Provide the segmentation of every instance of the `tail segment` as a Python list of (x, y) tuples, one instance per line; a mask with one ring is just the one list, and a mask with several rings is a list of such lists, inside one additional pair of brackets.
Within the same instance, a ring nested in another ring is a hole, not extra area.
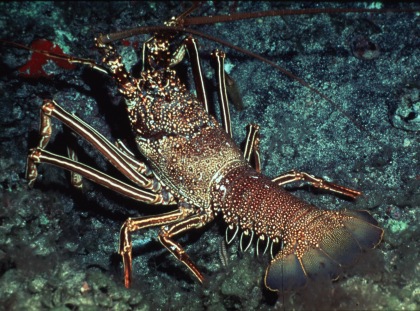
[(347, 266), (355, 262), (364, 249), (374, 248), (382, 241), (383, 231), (378, 225), (375, 219), (366, 211), (343, 211), (338, 212), (326, 211), (321, 219), (317, 219), (316, 224), (309, 224), (303, 228), (298, 227), (288, 232), (285, 228), (284, 239), (285, 247), (274, 258), (266, 271), (265, 283), (268, 288), (274, 291), (283, 291), (292, 290), (304, 286), (309, 278), (313, 279), (324, 278), (336, 279), (340, 274), (342, 266)]

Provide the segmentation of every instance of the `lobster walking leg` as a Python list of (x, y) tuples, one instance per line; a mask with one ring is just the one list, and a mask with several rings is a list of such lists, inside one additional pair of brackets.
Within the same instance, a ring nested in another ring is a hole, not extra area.
[(302, 180), (311, 183), (314, 187), (326, 190), (333, 192), (353, 198), (353, 199), (361, 195), (362, 192), (339, 185), (326, 181), (324, 179), (316, 177), (305, 172), (301, 172), (293, 170), (281, 175), (271, 180), (281, 186), (282, 185), (296, 181)]
[[(293, 182), (302, 180), (311, 183), (314, 187), (326, 190), (350, 197), (354, 199), (362, 194), (359, 191), (329, 182), (323, 179), (309, 174), (305, 172), (301, 172), (294, 170), (292, 170), (271, 180), (276, 183), (280, 186)], [(259, 126), (255, 124), (249, 124), (245, 147), (244, 154), (245, 159), (249, 162), (251, 161), (251, 156), (254, 155), (254, 164), (256, 171), (261, 172), (260, 164), (259, 141)]]
[[(218, 84), (218, 91), (220, 103), (222, 123), (225, 130), (232, 138), (232, 130), (229, 105), (227, 94), (226, 74), (224, 66), (225, 53), (216, 49), (211, 55), (215, 62), (215, 66)], [(190, 58), (197, 94), (199, 101), (203, 103), (205, 110), (209, 113), (208, 101), (205, 89), (203, 76), (199, 59), (198, 52), (197, 40), (191, 36), (189, 36), (183, 41), (186, 47)], [(237, 90), (235, 90), (237, 94), (235, 95), (236, 100), (241, 101), (240, 97)], [(233, 84), (234, 83), (233, 79), (229, 78)], [(241, 108), (242, 104), (236, 104)]]
[(216, 49), (211, 55), (214, 58), (216, 66), (216, 71), (219, 91), (218, 91), (221, 108), (222, 118), (222, 124), (227, 134), (232, 138), (232, 131), (230, 115), (229, 106), (227, 96), (226, 87), (226, 83), (224, 65), (225, 53)]
[(167, 195), (166, 192), (158, 193), (154, 193), (134, 187), (108, 175), (86, 165), (52, 153), (38, 147), (38, 148), (31, 149), (27, 159), (27, 168), (26, 177), (29, 181), (29, 185), (32, 186), (37, 176), (37, 170), (36, 166), (41, 163), (47, 163), (71, 171), (123, 195), (144, 203), (160, 205), (161, 204), (172, 204), (172, 197)]
[(132, 267), (132, 245), (131, 234), (136, 231), (150, 227), (156, 226), (160, 226), (170, 224), (181, 220), (186, 218), (190, 214), (192, 210), (181, 207), (177, 210), (173, 211), (163, 214), (148, 217), (128, 218), (123, 225), (120, 231), (120, 235), (119, 252), (122, 257), (123, 261), (124, 269), (125, 287), (128, 288), (131, 286)]
[(138, 161), (133, 157), (121, 151), (98, 132), (85, 122), (76, 116), (69, 113), (62, 108), (55, 102), (51, 100), (45, 100), (41, 110), (41, 123), (40, 132), (41, 138), (38, 145), (40, 149), (44, 149), (48, 143), (52, 133), (51, 120), (51, 116), (56, 118), (66, 125), (76, 133), (84, 138), (94, 146), (107, 160), (132, 181), (145, 189), (148, 189), (154, 191), (159, 191), (160, 185), (157, 181), (147, 177), (143, 173), (147, 173), (148, 169), (144, 163)]
[[(226, 81), (224, 65), (225, 53), (216, 49), (211, 55), (215, 61), (218, 84), (218, 91), (221, 109), (223, 127), (228, 134), (232, 137), (232, 131), (229, 106), (226, 88)], [(193, 75), (197, 93), (197, 97), (203, 104), (205, 111), (209, 112), (208, 102), (203, 77), (198, 50), (197, 40), (191, 36), (189, 36), (184, 40), (184, 44), (187, 49), (192, 67)]]
[(191, 36), (189, 36), (183, 41), (187, 49), (192, 67), (193, 76), (194, 78), (197, 95), (198, 100), (203, 103), (205, 109), (207, 113), (209, 112), (208, 101), (206, 93), (202, 71), (198, 51), (197, 40)]
[(246, 144), (245, 146), (244, 155), (245, 159), (249, 162), (251, 162), (251, 156), (253, 155), (254, 157), (253, 162), (255, 170), (260, 173), (261, 171), (261, 164), (259, 148), (259, 126), (256, 124), (249, 124), (247, 130)]
[[(83, 186), (83, 177), (79, 174), (75, 173), (74, 171), (70, 171), (70, 180), (72, 185), (76, 188), (80, 190), (82, 190)], [(76, 153), (75, 153), (74, 149), (68, 146), (67, 147), (67, 152), (69, 159), (74, 160), (72, 161), (78, 162), (78, 158)]]
[(159, 234), (159, 240), (163, 246), (164, 246), (180, 261), (185, 264), (201, 283), (204, 281), (204, 277), (193, 262), (191, 261), (189, 257), (181, 246), (177, 243), (172, 240), (173, 237), (193, 228), (199, 228), (203, 226), (209, 222), (206, 215), (194, 215), (178, 222), (168, 228), (170, 229), (163, 228)]

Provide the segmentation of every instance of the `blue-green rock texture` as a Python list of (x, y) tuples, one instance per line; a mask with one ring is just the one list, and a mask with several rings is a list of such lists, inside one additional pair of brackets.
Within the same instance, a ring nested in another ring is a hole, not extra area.
[[(146, 230), (133, 236), (135, 246), (132, 289), (124, 289), (122, 265), (117, 249), (120, 225), (129, 217), (162, 213), (166, 208), (139, 204), (87, 181), (82, 193), (70, 187), (67, 172), (45, 165), (38, 166), (40, 175), (33, 189), (29, 189), (24, 176), (27, 150), (35, 145), (38, 139), (39, 111), (43, 99), (52, 98), (69, 111), (75, 113), (113, 141), (120, 138), (130, 143), (131, 136), (121, 99), (110, 79), (81, 65), (70, 71), (49, 60), (42, 68), (49, 77), (25, 78), (18, 70), (29, 61), (30, 52), (2, 45), (0, 49), (0, 184), (2, 195), (0, 210), (0, 310), (342, 310), (418, 310), (420, 306), (419, 220), (420, 184), (419, 154), (420, 92), (420, 11), (414, 12), (316, 14), (270, 17), (227, 23), (190, 27), (259, 54), (292, 72), (331, 99), (331, 103), (268, 65), (213, 42), (199, 39), (203, 65), (208, 87), (217, 105), (214, 71), (210, 66), (210, 52), (217, 47), (227, 53), (227, 69), (241, 91), (245, 107), (242, 111), (231, 110), (235, 140), (239, 143), (245, 138), (245, 126), (252, 121), (261, 125), (262, 168), (266, 175), (273, 177), (291, 169), (301, 170), (362, 191), (364, 196), (352, 202), (298, 183), (288, 188), (296, 195), (322, 208), (335, 210), (341, 208), (369, 210), (385, 230), (384, 242), (378, 248), (368, 253), (338, 280), (311, 284), (302, 290), (278, 296), (264, 289), (263, 276), (270, 256), (256, 257), (254, 245), (247, 253), (239, 253), (237, 239), (221, 253), (225, 227), (221, 219), (200, 230), (186, 234), (178, 240), (207, 277), (203, 286), (157, 242), (157, 229)], [(123, 2), (0, 2), (0, 38), (28, 45), (36, 39), (46, 39), (60, 46), (66, 54), (101, 61), (92, 39), (98, 34), (147, 25), (159, 25), (189, 7), (192, 3), (127, 1)], [(367, 3), (295, 3), (291, 5), (278, 2), (208, 2), (192, 14), (201, 16), (276, 9), (301, 9), (309, 7), (367, 7)], [(151, 35), (143, 35), (116, 44), (125, 62), (135, 73), (141, 68), (141, 45)], [(120, 178), (124, 178), (99, 156), (91, 146), (81, 139), (77, 139), (79, 160)], [(47, 149), (63, 155), (69, 137), (60, 123), (53, 121), (54, 135)], [(419, 8), (418, 4), (405, 2), (398, 5), (375, 3), (382, 8)], [(189, 64), (186, 59), (177, 70), (189, 76)]]

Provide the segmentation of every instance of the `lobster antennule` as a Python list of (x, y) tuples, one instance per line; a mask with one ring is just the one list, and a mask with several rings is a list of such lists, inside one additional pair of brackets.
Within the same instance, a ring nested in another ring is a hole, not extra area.
[(319, 243), (316, 244), (308, 243), (310, 245), (300, 253), (295, 250), (299, 248), (297, 243), (284, 249), (277, 254), (267, 269), (265, 277), (265, 284), (270, 290), (283, 292), (296, 289), (305, 285), (308, 278), (313, 279), (324, 278), (337, 279), (341, 272), (341, 267), (350, 265), (355, 262), (364, 249), (376, 247), (382, 239), (383, 235), (383, 230), (377, 226), (377, 223), (369, 213), (365, 211), (344, 211), (340, 213), (343, 221), (341, 226), (335, 226), (332, 228), (326, 224), (331, 220), (327, 213), (323, 219), (325, 223), (316, 227), (323, 230), (315, 234), (320, 234)]

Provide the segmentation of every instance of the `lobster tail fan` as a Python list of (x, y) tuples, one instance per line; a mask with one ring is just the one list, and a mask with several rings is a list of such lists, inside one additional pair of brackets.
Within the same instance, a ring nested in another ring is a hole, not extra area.
[(327, 232), (319, 243), (319, 250), (324, 253), (330, 258), (336, 262), (340, 265), (347, 266), (352, 264), (357, 258), (361, 251), (359, 244), (350, 232), (344, 227), (339, 227)]
[(265, 283), (266, 287), (273, 291), (282, 291), (280, 292), (291, 290), (302, 287), (307, 283), (307, 277), (296, 255), (292, 253), (293, 254), (284, 255), (282, 251), (273, 259), (266, 271), (265, 279)]
[[(383, 230), (377, 226), (377, 223), (369, 213), (365, 211), (343, 211), (338, 214), (331, 212), (325, 213), (324, 217), (315, 226), (304, 228), (307, 241), (302, 241), (295, 238), (290, 241), (285, 240), (285, 248), (274, 257), (266, 271), (265, 280), (265, 284), (270, 290), (283, 292), (296, 289), (304, 286), (307, 282), (307, 278), (314, 279), (324, 278), (337, 279), (341, 272), (341, 267), (350, 265), (356, 261), (363, 249), (376, 247), (382, 239), (383, 235)], [(340, 221), (336, 222), (337, 216)], [(292, 236), (297, 236), (295, 232)]]
[(305, 252), (300, 261), (299, 260), (296, 254), (281, 255), (279, 259), (277, 255), (266, 271), (265, 283), (268, 288), (274, 291), (279, 291), (281, 292), (294, 290), (305, 286), (308, 278), (314, 279), (323, 278), (336, 279), (339, 275), (341, 271), (340, 265), (320, 250), (312, 247)]
[(350, 231), (353, 236), (358, 242), (360, 246), (364, 249), (373, 248), (377, 247), (380, 243), (383, 237), (384, 231), (378, 225), (377, 221), (371, 216), (369, 212), (362, 210), (358, 211), (344, 211), (343, 214), (350, 217), (346, 220), (344, 224), (345, 228)]

